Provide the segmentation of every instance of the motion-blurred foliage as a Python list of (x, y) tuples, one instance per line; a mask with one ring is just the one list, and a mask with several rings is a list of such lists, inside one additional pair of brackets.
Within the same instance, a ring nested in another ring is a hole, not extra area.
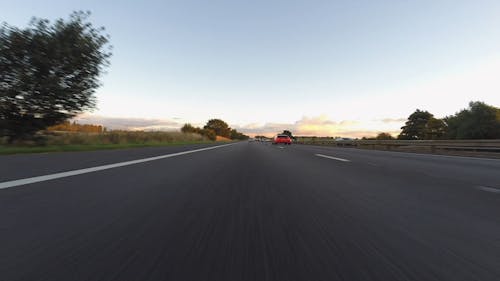
[(102, 133), (107, 131), (107, 129), (101, 125), (85, 124), (79, 124), (74, 121), (72, 123), (68, 121), (63, 122), (63, 123), (48, 127), (46, 131), (51, 131), (72, 132), (76, 132), (97, 133)]
[(94, 93), (100, 84), (98, 79), (105, 67), (109, 65), (110, 49), (108, 45), (109, 36), (103, 34), (104, 28), (94, 28), (88, 20), (90, 12), (74, 12), (68, 20), (59, 19), (52, 24), (47, 20), (34, 18), (28, 28), (21, 29), (4, 24), (0, 29), (0, 136), (7, 138), (8, 142), (33, 136), (35, 132), (60, 123), (83, 111), (95, 108), (95, 100)]

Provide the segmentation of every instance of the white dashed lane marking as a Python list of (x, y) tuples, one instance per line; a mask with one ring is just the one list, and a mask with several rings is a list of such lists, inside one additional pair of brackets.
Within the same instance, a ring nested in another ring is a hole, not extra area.
[(488, 192), (496, 193), (500, 193), (500, 188), (491, 187), (485, 186), (476, 186), (477, 189)]
[(335, 157), (321, 154), (315, 154), (315, 156), (316, 156), (329, 159), (345, 162), (349, 162), (351, 161), (347, 159), (339, 158)]

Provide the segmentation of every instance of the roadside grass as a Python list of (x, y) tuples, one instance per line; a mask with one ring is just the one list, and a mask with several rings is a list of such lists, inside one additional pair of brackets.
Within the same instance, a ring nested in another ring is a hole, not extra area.
[(153, 132), (131, 131), (111, 131), (103, 133), (89, 133), (57, 132), (45, 133), (38, 136), (35, 140), (19, 142), (8, 145), (5, 140), (0, 142), (0, 154), (36, 153), (53, 152), (84, 151), (133, 148), (146, 147), (153, 147), (177, 145), (195, 144), (214, 143), (214, 142), (198, 134), (175, 132)]

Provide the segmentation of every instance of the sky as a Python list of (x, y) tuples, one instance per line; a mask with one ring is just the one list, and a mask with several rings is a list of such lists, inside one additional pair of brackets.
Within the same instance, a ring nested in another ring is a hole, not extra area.
[(220, 118), (243, 133), (272, 135), (288, 128), (296, 135), (357, 137), (374, 135), (380, 132), (398, 133), (408, 116), (417, 109), (427, 110), (439, 118), (451, 115), (466, 107), (470, 101), (482, 101), (500, 108), (500, 1), (395, 0), (391, 1), (321, 1), (309, 0), (263, 1), (213, 0), (145, 1), (0, 0), (0, 21), (19, 27), (26, 27), (32, 16), (49, 19), (66, 18), (75, 10), (91, 10), (90, 20), (94, 26), (104, 26), (113, 46), (111, 64), (101, 79), (103, 84), (96, 92), (98, 109), (76, 117), (81, 123), (97, 123), (117, 129), (176, 130), (185, 123), (201, 126), (210, 118)]

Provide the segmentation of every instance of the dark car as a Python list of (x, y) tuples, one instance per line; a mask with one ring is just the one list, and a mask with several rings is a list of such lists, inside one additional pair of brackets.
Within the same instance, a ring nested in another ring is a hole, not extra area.
[(291, 145), (292, 141), (290, 137), (288, 135), (280, 134), (274, 137), (273, 144), (280, 144)]

